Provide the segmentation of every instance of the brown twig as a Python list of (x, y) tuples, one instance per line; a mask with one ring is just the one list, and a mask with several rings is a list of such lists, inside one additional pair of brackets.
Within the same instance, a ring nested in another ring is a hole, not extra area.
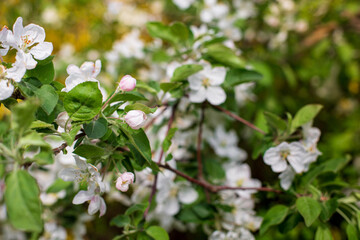
[[(148, 213), (153, 199), (156, 192), (157, 180), (158, 175), (156, 173), (154, 180), (148, 202), (150, 203), (144, 213), (144, 219), (146, 218)], [(171, 128), (173, 122), (174, 122), (176, 110), (179, 102), (178, 102), (173, 106), (172, 111), (172, 113), (167, 126), (167, 131), (165, 136), (167, 136)], [(157, 163), (157, 164), (161, 164), (161, 161), (163, 157), (164, 151), (162, 147), (160, 153)]]
[(252, 190), (270, 192), (280, 193), (283, 191), (265, 187), (237, 187), (223, 186), (219, 186), (213, 185), (203, 180), (200, 180), (193, 178), (178, 170), (173, 168), (166, 164), (158, 164), (158, 166), (171, 171), (175, 173), (175, 174), (184, 178), (188, 181), (200, 186), (209, 191), (214, 193), (225, 190)]
[[(66, 142), (64, 143), (57, 148), (54, 148), (53, 151), (54, 155), (57, 155), (59, 153), (69, 145)], [(82, 133), (79, 134), (75, 136), (75, 137), (74, 141), (86, 135), (86, 134), (82, 132)]]
[(253, 124), (244, 119), (237, 115), (221, 107), (216, 105), (211, 105), (215, 108), (223, 112), (229, 116), (240, 122), (241, 122), (251, 128), (255, 130), (264, 135), (266, 134), (265, 132), (257, 127)]

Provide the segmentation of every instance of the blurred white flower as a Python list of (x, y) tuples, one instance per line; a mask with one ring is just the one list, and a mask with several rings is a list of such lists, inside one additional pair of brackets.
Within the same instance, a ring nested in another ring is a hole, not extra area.
[(214, 150), (216, 154), (220, 156), (221, 157), (226, 157), (233, 161), (237, 161), (241, 162), (247, 159), (247, 153), (242, 149), (237, 146), (238, 142), (238, 138), (235, 131), (233, 130), (228, 131), (230, 132), (226, 132), (224, 126), (220, 125), (218, 126), (217, 126), (213, 135), (207, 137), (209, 143)]
[(200, 18), (203, 22), (208, 23), (214, 20), (223, 18), (224, 17), (228, 14), (229, 10), (229, 7), (223, 3), (218, 3), (218, 1), (216, 0), (204, 0), (204, 7), (201, 11), (200, 14)]
[(195, 1), (196, 0), (173, 0), (173, 2), (179, 9), (184, 10), (189, 8)]

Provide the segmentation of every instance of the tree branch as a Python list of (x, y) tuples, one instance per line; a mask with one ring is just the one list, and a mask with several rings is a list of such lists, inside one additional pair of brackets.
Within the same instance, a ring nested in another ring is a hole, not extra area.
[(158, 166), (171, 171), (175, 173), (175, 174), (184, 178), (190, 182), (191, 182), (198, 185), (211, 192), (216, 193), (220, 191), (227, 190), (252, 190), (269, 192), (282, 193), (282, 192), (283, 191), (265, 187), (258, 187), (260, 188), (252, 187), (237, 187), (223, 186), (219, 186), (213, 185), (203, 180), (200, 180), (193, 178), (178, 170), (173, 168), (166, 164), (158, 164)]
[[(66, 142), (64, 143), (57, 148), (55, 148), (52, 150), (55, 156), (56, 155), (59, 153), (69, 145)], [(82, 132), (82, 133), (79, 134), (75, 136), (75, 137), (74, 141), (86, 135), (86, 134)]]
[(237, 115), (221, 107), (216, 105), (211, 105), (215, 108), (223, 112), (229, 116), (240, 122), (241, 122), (251, 128), (259, 132), (264, 135), (266, 134), (265, 132), (257, 127), (253, 124), (244, 119)]

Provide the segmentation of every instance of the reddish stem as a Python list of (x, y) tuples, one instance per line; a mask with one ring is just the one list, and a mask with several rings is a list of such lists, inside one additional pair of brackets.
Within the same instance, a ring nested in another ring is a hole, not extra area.
[(223, 112), (229, 116), (240, 122), (241, 122), (251, 128), (259, 132), (264, 135), (266, 134), (265, 132), (257, 127), (253, 124), (244, 119), (237, 115), (219, 106), (213, 105), (211, 105), (215, 108)]

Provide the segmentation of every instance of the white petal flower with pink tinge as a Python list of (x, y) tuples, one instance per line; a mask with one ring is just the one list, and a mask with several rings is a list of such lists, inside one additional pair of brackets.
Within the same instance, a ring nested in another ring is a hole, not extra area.
[(37, 60), (43, 60), (50, 56), (53, 50), (53, 45), (49, 42), (45, 42), (45, 30), (41, 27), (35, 24), (30, 24), (24, 27), (23, 26), (23, 20), (20, 16), (16, 21), (13, 26), (13, 33), (9, 33), (8, 37), (7, 37), (9, 45), (17, 50), (17, 54), (23, 55), (23, 57), (26, 69), (34, 69), (37, 64)]
[(116, 188), (121, 191), (124, 192), (128, 191), (129, 187), (129, 185), (133, 183), (134, 179), (134, 174), (130, 172), (125, 172), (118, 177), (116, 181)]

